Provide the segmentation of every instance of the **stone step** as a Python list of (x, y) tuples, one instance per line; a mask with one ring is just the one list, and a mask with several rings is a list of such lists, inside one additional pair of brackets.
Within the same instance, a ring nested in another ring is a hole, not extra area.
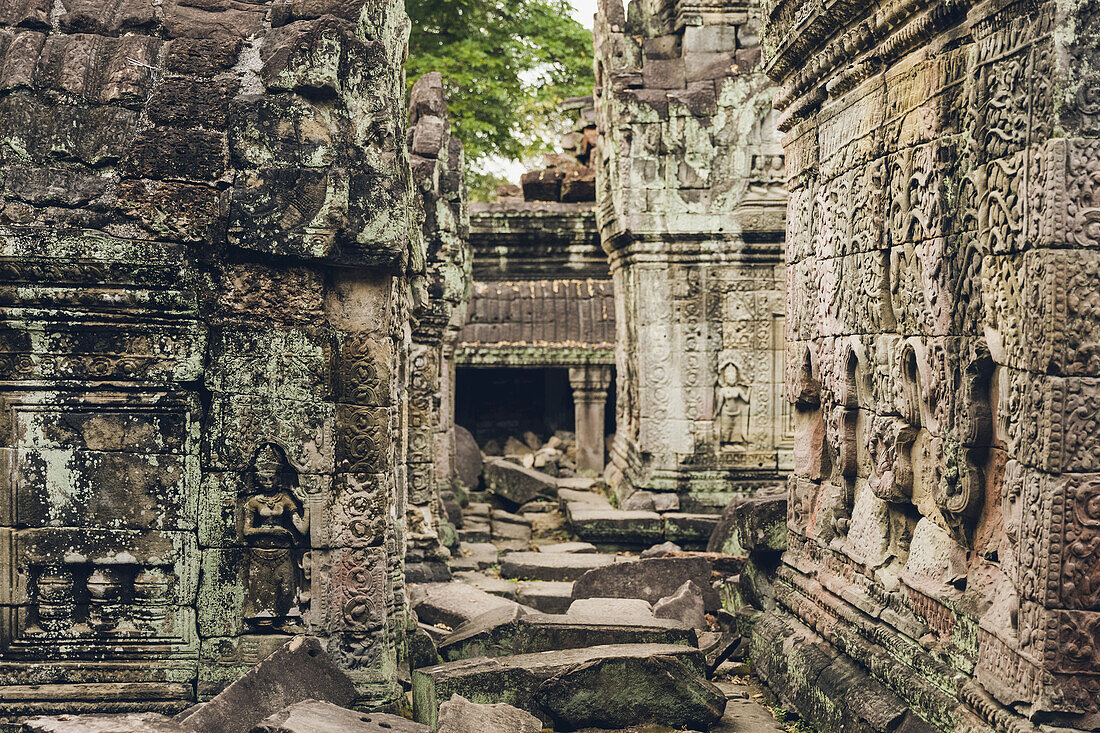
[(615, 621), (607, 620), (597, 621), (589, 617), (560, 614), (529, 613), (521, 609), (505, 610), (501, 609), (484, 614), (459, 627), (439, 645), (439, 654), (446, 662), (477, 657), (497, 657), (586, 647), (601, 644), (668, 644), (697, 645), (696, 633), (681, 623), (653, 618), (648, 619), (628, 618)]
[(597, 543), (608, 543), (649, 545), (661, 542), (664, 536), (664, 522), (661, 515), (652, 511), (630, 511), (597, 507), (587, 503), (569, 502), (566, 507), (567, 520), (574, 534), (582, 540)]
[(537, 551), (547, 553), (593, 554), (597, 552), (597, 548), (594, 544), (586, 542), (561, 542), (539, 545), (536, 548)]
[(490, 542), (479, 542), (475, 543), (467, 542), (461, 542), (459, 548), (462, 556), (467, 559), (472, 560), (475, 565), (477, 570), (482, 570), (486, 568), (499, 563), (499, 551), (497, 547)]
[(560, 508), (564, 511), (569, 503), (576, 503), (590, 506), (596, 508), (612, 509), (613, 507), (609, 500), (602, 494), (589, 491), (580, 491), (563, 488), (559, 488), (557, 496)]
[(571, 501), (566, 503), (566, 518), (574, 534), (582, 540), (600, 544), (633, 545), (650, 545), (664, 541), (705, 547), (720, 519), (719, 515), (678, 512), (666, 512), (662, 514), (647, 510), (625, 510), (599, 506), (583, 502)]
[(573, 581), (519, 581), (515, 600), (520, 603), (531, 607), (543, 613), (565, 613), (572, 602)]
[(483, 474), (487, 489), (498, 497), (515, 506), (525, 504), (541, 494), (552, 496), (557, 492), (556, 478), (534, 469), (521, 466), (502, 458), (487, 458), (484, 465)]
[(518, 605), (513, 601), (486, 592), (466, 583), (456, 581), (449, 583), (435, 583), (410, 586), (410, 603), (412, 610), (416, 612), (419, 622), (434, 625), (442, 624), (452, 629), (488, 611), (503, 608), (510, 609)]
[(577, 579), (589, 570), (616, 563), (616, 556), (603, 554), (580, 554), (529, 552), (509, 552), (501, 557), (501, 577), (529, 580), (558, 581), (572, 581)]
[(513, 601), (518, 601), (519, 582), (512, 580), (506, 580), (494, 575), (478, 572), (464, 571), (453, 574), (454, 580), (468, 584), (479, 590)]
[(461, 543), (488, 543), (492, 539), (489, 524), (486, 524), (457, 530), (457, 534)]
[[(611, 660), (622, 663), (656, 657), (670, 657), (680, 661), (688, 676), (702, 677), (704, 673), (704, 660), (701, 652), (693, 647), (679, 644), (629, 644), (593, 646), (586, 648), (543, 652), (499, 658), (483, 657), (446, 663), (415, 670), (412, 675), (412, 691), (414, 719), (434, 728), (437, 722), (439, 706), (455, 694), (484, 703), (506, 703), (532, 713), (547, 721), (550, 717), (541, 707), (537, 698), (541, 686), (552, 678), (602, 660)], [(630, 694), (637, 695), (639, 690), (648, 690), (647, 680), (623, 680)]]

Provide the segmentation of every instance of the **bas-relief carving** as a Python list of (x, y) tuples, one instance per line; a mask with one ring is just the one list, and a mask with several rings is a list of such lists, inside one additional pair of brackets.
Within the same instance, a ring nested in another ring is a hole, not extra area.
[(740, 369), (736, 363), (728, 361), (719, 365), (719, 376), (716, 388), (715, 408), (719, 435), (719, 443), (723, 448), (744, 445), (747, 441), (747, 429), (749, 417), (750, 397), (748, 388), (740, 376)]
[[(372, 0), (334, 11), (365, 22), (229, 9), (212, 25), (172, 6), (121, 33), (117, 16), (88, 4), (86, 33), (73, 34), (68, 12), (31, 34), (19, 26), (0, 34), (0, 53), (21, 89), (0, 103), (0, 126), (25, 143), (0, 151), (11, 185), (4, 185), (0, 261), (7, 288), (0, 351), (5, 472), (0, 481), (0, 532), (12, 582), (1, 589), (0, 658), (9, 668), (4, 685), (36, 685), (30, 702), (41, 710), (94, 709), (176, 711), (217, 691), (270, 651), (281, 635), (306, 630), (344, 648), (366, 698), (381, 704), (398, 695), (394, 669), (402, 629), (399, 560), (403, 540), (391, 511), (404, 493), (402, 424), (394, 407), (409, 320), (408, 285), (424, 268), (421, 238), (409, 220), (409, 168), (392, 131), (404, 127), (400, 62), (404, 12), (396, 1)], [(72, 700), (64, 682), (106, 685), (102, 701)], [(369, 105), (375, 125), (365, 132), (354, 127)], [(237, 62), (256, 51), (261, 67)], [(369, 61), (370, 76), (353, 71)]]
[(282, 448), (276, 443), (264, 442), (256, 452), (251, 465), (252, 493), (244, 499), (241, 509), (241, 534), (248, 551), (247, 584), (245, 594), (244, 617), (248, 624), (259, 630), (274, 628), (286, 629), (285, 624), (294, 622), (303, 615), (303, 607), (308, 608), (308, 594), (303, 581), (303, 565), (308, 563), (307, 554), (299, 549), (308, 536), (310, 518), (309, 509), (296, 494), (298, 487), (297, 471), (291, 466)]
[[(597, 88), (596, 105), (601, 124), (597, 178), (597, 214), (604, 246), (611, 256), (617, 303), (619, 421), (610, 470), (619, 494), (647, 486), (714, 495), (748, 477), (776, 480), (790, 460), (791, 436), (776, 424), (781, 418), (775, 315), (784, 283), (778, 245), (783, 227), (782, 156), (770, 108), (771, 87), (759, 72), (757, 49), (745, 45), (754, 37), (748, 30), (755, 9), (723, 1), (708, 12), (706, 21), (729, 31), (710, 35), (680, 19), (658, 32), (655, 19), (667, 10), (661, 2), (632, 14), (627, 26), (611, 26), (601, 14), (596, 27), (597, 75), (606, 81)], [(661, 60), (661, 68), (674, 70), (668, 78), (655, 78), (643, 39), (654, 33), (679, 37), (682, 56)], [(698, 69), (695, 45), (703, 37), (713, 64)], [(724, 377), (724, 360), (735, 360), (741, 376)], [(635, 63), (634, 75), (621, 73)]]
[[(1096, 133), (1091, 77), (1073, 54), (1095, 55), (1092, 6), (977, 6), (921, 17), (905, 6), (891, 28), (866, 23), (858, 4), (822, 11), (782, 0), (769, 15), (765, 35), (771, 73), (783, 84), (777, 96), (789, 184), (787, 392), (797, 419), (795, 473), (789, 484), (788, 523), (794, 537), (786, 563), (829, 588), (840, 566), (854, 568), (927, 621), (941, 648), (953, 647), (955, 669), (981, 692), (960, 697), (1000, 730), (1028, 725), (1018, 715), (1070, 729), (1093, 727), (1080, 713), (1096, 714), (1097, 583), (1095, 527), (1100, 506), (1092, 478), (1098, 467), (1092, 407), (1096, 388), (1093, 244), (1095, 140), (1074, 137)], [(912, 688), (872, 671), (888, 688), (905, 698)], [(980, 629), (970, 645), (951, 641), (961, 628)], [(908, 701), (920, 715), (936, 715), (914, 694)], [(809, 69), (802, 62), (810, 58), (837, 59)], [(883, 615), (891, 634), (910, 633)], [(796, 602), (787, 609), (811, 621)], [(811, 25), (822, 35), (799, 37)]]

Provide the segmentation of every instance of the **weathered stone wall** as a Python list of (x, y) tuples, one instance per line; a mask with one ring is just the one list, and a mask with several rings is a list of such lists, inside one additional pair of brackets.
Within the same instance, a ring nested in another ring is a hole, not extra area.
[[(776, 589), (780, 612), (767, 617), (757, 635), (760, 672), (815, 717), (836, 721), (873, 713), (886, 731), (907, 709), (942, 730), (1032, 730), (1026, 720), (1093, 730), (1100, 720), (1100, 496), (1097, 418), (1098, 376), (1097, 192), (1100, 110), (1097, 106), (1098, 9), (1094, 2), (819, 3), (779, 0), (766, 6), (767, 71), (782, 85), (775, 98), (788, 158), (788, 395), (797, 407), (796, 470), (790, 482), (788, 550)], [(853, 697), (842, 688), (860, 676), (879, 693)]]
[(421, 226), (426, 255), (427, 277), (417, 290), (413, 316), (412, 345), (408, 407), (410, 425), (408, 459), (409, 508), (406, 519), (409, 532), (409, 565), (426, 561), (441, 567), (444, 557), (438, 552), (441, 541), (457, 547), (454, 530), (447, 527), (439, 493), (449, 488), (455, 472), (454, 400), (455, 350), (472, 289), (472, 254), (468, 245), (469, 223), (462, 143), (451, 135), (442, 78), (436, 71), (422, 76), (412, 88), (410, 100), (410, 126), (407, 139), (410, 152), (413, 180), (423, 218)]
[(0, 248), (4, 310), (0, 342), (0, 459), (0, 554), (7, 580), (0, 584), (0, 716), (61, 709), (177, 709), (212, 694), (298, 630), (319, 635), (373, 705), (396, 696), (396, 652), (405, 623), (402, 568), (406, 413), (399, 392), (408, 369), (410, 276), (424, 271), (425, 253), (411, 213), (402, 63), (409, 24), (402, 3), (393, 0), (252, 2), (8, 0), (0, 5), (0, 159), (3, 181)]
[(681, 491), (695, 507), (721, 508), (734, 491), (751, 489), (752, 479), (773, 480), (790, 465), (791, 416), (781, 396), (783, 269), (781, 258), (785, 196), (782, 183), (783, 157), (771, 114), (772, 84), (761, 71), (757, 8), (752, 3), (731, 1), (696, 3), (679, 0), (635, 0), (625, 12), (621, 0), (602, 0), (596, 23), (597, 211), (604, 248), (610, 256), (617, 301), (617, 425), (611, 477), (621, 496), (637, 488)]

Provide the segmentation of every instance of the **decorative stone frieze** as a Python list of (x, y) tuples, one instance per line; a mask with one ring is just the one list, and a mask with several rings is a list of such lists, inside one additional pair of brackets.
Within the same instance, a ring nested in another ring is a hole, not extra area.
[(795, 475), (790, 480), (788, 548), (775, 592), (780, 609), (759, 625), (754, 639), (765, 678), (816, 717), (852, 720), (868, 708), (807, 692), (807, 666), (827, 648), (939, 730), (1033, 730), (1032, 723), (1093, 731), (1100, 720), (1100, 636), (1095, 529), (1100, 526), (1095, 419), (1100, 367), (1096, 354), (1095, 195), (1100, 109), (1096, 106), (1097, 8), (1091, 3), (898, 2), (881, 6), (768, 0), (764, 8), (766, 69), (780, 86), (774, 98), (787, 161), (787, 391), (796, 419)]

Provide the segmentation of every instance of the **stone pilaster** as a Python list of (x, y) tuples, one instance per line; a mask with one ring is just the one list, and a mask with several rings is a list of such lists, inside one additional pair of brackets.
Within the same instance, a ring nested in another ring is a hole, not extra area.
[(576, 459), (578, 470), (602, 473), (605, 459), (605, 410), (611, 375), (611, 367), (598, 365), (589, 365), (569, 368), (570, 384), (572, 388), (575, 411), (575, 425)]

